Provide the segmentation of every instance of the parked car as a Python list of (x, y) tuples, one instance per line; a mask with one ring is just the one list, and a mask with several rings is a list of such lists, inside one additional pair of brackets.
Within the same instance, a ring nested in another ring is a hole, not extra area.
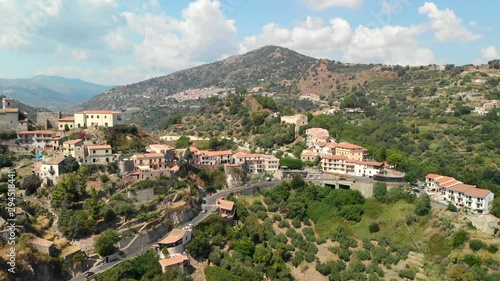
[(85, 273), (84, 276), (86, 278), (88, 278), (94, 275), (94, 272), (90, 271), (89, 271)]
[(207, 211), (208, 210), (204, 209), (202, 211), (203, 214), (207, 213)]
[(190, 229), (193, 228), (194, 225), (191, 223), (189, 223), (186, 227)]
[(344, 177), (340, 177), (342, 178), (339, 178), (339, 180), (348, 180)]

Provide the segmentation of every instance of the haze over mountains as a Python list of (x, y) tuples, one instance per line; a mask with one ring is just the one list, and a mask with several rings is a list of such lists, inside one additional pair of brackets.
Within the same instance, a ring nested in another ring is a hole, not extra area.
[(37, 107), (44, 107), (54, 111), (61, 110), (90, 99), (94, 96), (110, 89), (113, 86), (106, 86), (83, 81), (79, 79), (70, 79), (58, 76), (39, 75), (31, 78), (11, 79), (0, 79), (0, 94), (9, 96), (26, 104)]

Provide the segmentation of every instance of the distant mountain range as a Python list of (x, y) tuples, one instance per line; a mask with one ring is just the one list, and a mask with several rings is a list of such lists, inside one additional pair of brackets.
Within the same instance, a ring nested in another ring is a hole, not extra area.
[(106, 86), (83, 81), (79, 79), (70, 79), (58, 76), (39, 75), (31, 78), (15, 79), (0, 79), (0, 94), (8, 96), (29, 105), (36, 107), (43, 107), (55, 111), (65, 109), (88, 100), (96, 95), (109, 90), (113, 86)]

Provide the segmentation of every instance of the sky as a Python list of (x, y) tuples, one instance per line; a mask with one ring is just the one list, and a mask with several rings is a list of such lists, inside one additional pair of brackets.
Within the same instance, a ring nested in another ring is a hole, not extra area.
[(477, 2), (461, 0), (447, 0), (430, 2), (410, 0), (116, 0), (0, 0), (0, 78), (26, 78), (43, 74), (75, 78), (106, 85), (121, 85), (133, 83), (246, 52), (267, 45), (279, 45), (316, 58), (326, 58), (343, 62), (412, 65), (443, 64), (481, 64), (500, 57), (500, 16), (500, 1)]

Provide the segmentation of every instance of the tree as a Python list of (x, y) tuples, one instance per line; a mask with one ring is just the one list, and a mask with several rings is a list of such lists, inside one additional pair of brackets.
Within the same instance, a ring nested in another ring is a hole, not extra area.
[(118, 234), (115, 230), (111, 229), (106, 229), (97, 240), (95, 246), (95, 251), (102, 257), (107, 256), (113, 254), (117, 250), (115, 246), (113, 245), (116, 244), (119, 240), (120, 242), (120, 238)]
[(65, 157), (62, 164), (63, 166), (63, 170), (67, 173), (75, 172), (78, 171), (79, 167), (79, 165), (77, 161), (74, 157), (70, 156), (66, 156), (68, 157)]
[(252, 257), (254, 253), (255, 249), (255, 246), (251, 240), (247, 238), (248, 239), (243, 239), (234, 241), (233, 247), (235, 251), (240, 253), (244, 256), (247, 256)]
[(417, 215), (422, 216), (429, 214), (429, 213), (431, 209), (431, 204), (430, 197), (426, 194), (424, 194), (416, 199), (415, 206), (415, 211)]
[(373, 198), (378, 201), (381, 202), (385, 202), (387, 193), (387, 187), (386, 183), (378, 182), (377, 182), (374, 187), (373, 192)]
[(492, 214), (497, 217), (500, 218), (500, 196), (497, 196), (492, 202), (491, 214)]
[(293, 174), (292, 179), (290, 182), (290, 185), (292, 189), (300, 189), (304, 188), (306, 184), (301, 174)]
[(201, 234), (197, 236), (185, 247), (190, 254), (191, 255), (196, 258), (204, 258), (204, 259), (208, 258), (208, 257), (210, 253), (210, 244), (209, 239), (203, 234)]
[(380, 228), (378, 223), (374, 222), (375, 223), (371, 223), (369, 226), (369, 232), (371, 233), (375, 233), (379, 232)]
[(478, 239), (473, 239), (469, 241), (469, 246), (474, 252), (478, 251), (483, 248), (486, 248), (487, 246), (484, 242)]
[(81, 238), (86, 237), (95, 231), (96, 222), (89, 217), (88, 213), (82, 210), (75, 211), (71, 210), (66, 210), (61, 213), (58, 226), (60, 231), (69, 239)]
[(186, 136), (182, 136), (176, 141), (175, 146), (175, 147), (179, 149), (184, 148), (189, 148), (190, 144), (190, 138)]
[(254, 262), (259, 263), (268, 264), (271, 259), (272, 253), (271, 249), (268, 247), (266, 247), (262, 244), (260, 244), (256, 246), (255, 251), (253, 257)]
[(36, 191), (40, 186), (42, 182), (39, 177), (35, 174), (30, 174), (30, 175), (23, 178), (21, 185), (21, 189), (27, 190), (26, 191), (26, 195), (30, 195), (36, 193)]
[(302, 161), (299, 159), (289, 158), (285, 157), (280, 159), (280, 163), (281, 167), (286, 167), (289, 169), (302, 169)]
[(456, 248), (460, 247), (469, 237), (469, 233), (467, 231), (463, 230), (460, 230), (454, 234), (453, 239), (453, 246)]
[(68, 132), (70, 128), (69, 128), (68, 124), (65, 124), (64, 127), (64, 131), (67, 132)]

